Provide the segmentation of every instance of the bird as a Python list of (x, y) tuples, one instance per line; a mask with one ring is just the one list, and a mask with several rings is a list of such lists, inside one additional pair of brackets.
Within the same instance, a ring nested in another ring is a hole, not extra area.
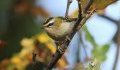
[(71, 33), (73, 29), (75, 24), (76, 18), (67, 18), (59, 16), (57, 17), (50, 17), (47, 19), (46, 20), (44, 24), (43, 22), (43, 27), (45, 31), (48, 35), (49, 36), (51, 36), (49, 37), (56, 41), (60, 41), (65, 39), (66, 37), (67, 36)]

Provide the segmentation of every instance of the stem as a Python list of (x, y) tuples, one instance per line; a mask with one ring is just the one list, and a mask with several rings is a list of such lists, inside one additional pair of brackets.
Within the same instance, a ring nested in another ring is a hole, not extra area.
[(114, 63), (113, 68), (112, 70), (116, 70), (117, 65), (119, 57), (120, 50), (119, 45), (115, 46), (117, 47), (116, 50), (117, 48), (116, 52), (115, 59)]
[[(47, 67), (47, 70), (51, 70), (53, 67), (62, 56), (67, 48), (70, 42), (70, 40), (66, 39), (63, 44), (62, 44), (60, 48), (61, 48), (62, 52), (62, 53), (57, 49), (56, 53), (55, 54), (51, 60)], [(70, 39), (72, 39), (77, 30), (76, 28), (79, 24), (82, 19), (81, 18), (81, 6), (79, 1), (78, 0), (79, 12), (78, 19), (77, 20), (75, 24), (76, 24), (73, 29), (73, 32), (71, 34)]]
[[(120, 47), (119, 48), (120, 44), (120, 33), (119, 32), (120, 28), (118, 28), (117, 35), (117, 42), (116, 40), (117, 47), (116, 45), (117, 49), (116, 47), (117, 51), (116, 49), (116, 55), (113, 67), (113, 70), (116, 70), (117, 64), (119, 59)], [(120, 24), (120, 23), (119, 22), (119, 24)]]
[(65, 16), (65, 18), (68, 18), (68, 14), (70, 5), (72, 2), (72, 0), (67, 0), (67, 6)]
[[(77, 21), (75, 23), (75, 27), (74, 25), (73, 31), (70, 35), (70, 37), (69, 35), (70, 40), (66, 38), (64, 42), (61, 46), (59, 50), (58, 48), (54, 56), (51, 60), (47, 67), (47, 70), (51, 70), (53, 67), (62, 56), (67, 48), (69, 44), (71, 41), (70, 41), (78, 30), (79, 28), (80, 30), (83, 25), (84, 24), (83, 21), (85, 22), (91, 15), (87, 15), (86, 17), (82, 17), (81, 10), (81, 4), (80, 0), (76, 0), (78, 1), (78, 10), (79, 8), (78, 13), (79, 13), (78, 16)], [(82, 26), (81, 25), (82, 23)]]
[(86, 46), (83, 41), (82, 38), (82, 34), (79, 30), (79, 37), (80, 41), (83, 46), (82, 46), (85, 53), (85, 56), (88, 57), (87, 50), (86, 51)]
[(87, 13), (87, 12), (92, 4), (93, 2), (93, 0), (89, 0), (89, 1), (86, 6), (83, 12), (86, 13)]
[(120, 50), (120, 46), (119, 48), (120, 44), (120, 30), (119, 25), (120, 27), (120, 21), (117, 21), (109, 17), (104, 15), (99, 15), (98, 13), (99, 16), (104, 18), (115, 23), (116, 24), (118, 29), (117, 28), (117, 33), (115, 34), (116, 38), (114, 36), (113, 40), (116, 42), (117, 46), (115, 47), (117, 47), (115, 60), (114, 62), (113, 69), (111, 70), (116, 70), (116, 67), (118, 62)]

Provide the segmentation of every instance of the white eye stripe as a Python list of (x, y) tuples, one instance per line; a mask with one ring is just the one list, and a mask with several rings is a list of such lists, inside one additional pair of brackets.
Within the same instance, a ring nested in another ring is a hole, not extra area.
[(52, 19), (52, 20), (48, 22), (48, 23), (44, 25), (45, 27), (50, 26), (52, 26), (54, 23), (54, 19)]
[(51, 19), (53, 20), (49, 21), (49, 23), (53, 23), (55, 20), (56, 19)]

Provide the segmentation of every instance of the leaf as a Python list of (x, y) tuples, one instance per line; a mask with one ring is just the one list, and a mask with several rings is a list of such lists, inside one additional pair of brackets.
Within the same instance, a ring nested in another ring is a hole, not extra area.
[(86, 26), (84, 26), (83, 29), (86, 33), (86, 38), (91, 44), (92, 42), (93, 47), (97, 47), (97, 45), (94, 38), (93, 37), (88, 30)]
[(95, 9), (98, 10), (102, 10), (103, 9), (114, 2), (118, 1), (116, 0), (94, 0), (93, 3), (90, 8), (91, 10)]
[(102, 46), (99, 46), (95, 41), (95, 40), (88, 30), (86, 26), (84, 26), (83, 29), (86, 33), (86, 39), (93, 45), (93, 49), (92, 52), (94, 57), (98, 59), (96, 60), (103, 61), (106, 59), (106, 53), (109, 49), (110, 44), (109, 43)]
[[(89, 9), (89, 11), (96, 10), (100, 10), (104, 9), (109, 5), (117, 1), (118, 0), (93, 0), (93, 2)], [(85, 8), (88, 2), (88, 0), (81, 0), (82, 11), (84, 8)]]
[(88, 0), (81, 0), (81, 7), (83, 11), (85, 7), (86, 7)]
[(104, 61), (106, 58), (106, 54), (101, 53), (103, 52), (98, 46), (95, 50), (94, 48), (92, 52), (94, 57), (95, 58), (100, 61)]
[(105, 54), (109, 49), (110, 44), (107, 44), (102, 47), (101, 48), (102, 53)]
[(96, 60), (103, 61), (106, 59), (106, 54), (109, 49), (109, 45), (111, 44), (108, 44), (94, 48), (92, 52), (94, 57), (98, 59)]

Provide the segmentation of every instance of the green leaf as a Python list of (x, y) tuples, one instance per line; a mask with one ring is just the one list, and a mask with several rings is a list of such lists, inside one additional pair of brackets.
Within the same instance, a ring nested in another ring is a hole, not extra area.
[(96, 47), (97, 45), (93, 36), (91, 35), (86, 26), (84, 26), (83, 29), (86, 33), (86, 38), (91, 44), (92, 42), (93, 47)]
[(107, 44), (101, 47), (101, 49), (102, 53), (105, 54), (109, 49), (110, 44)]
[(95, 48), (94, 48), (92, 52), (94, 57), (100, 61), (104, 61), (106, 58), (106, 54), (109, 49), (109, 45), (111, 44), (107, 44), (103, 46), (99, 46)]

